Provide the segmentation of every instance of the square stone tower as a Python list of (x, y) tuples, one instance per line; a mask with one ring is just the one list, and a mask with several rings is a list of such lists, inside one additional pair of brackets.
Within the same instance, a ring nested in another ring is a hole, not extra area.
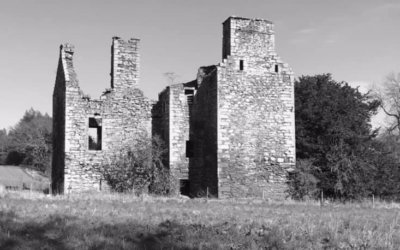
[(275, 53), (275, 41), (273, 27), (273, 23), (269, 21), (261, 19), (252, 19), (237, 17), (229, 17), (223, 24), (223, 59), (225, 59), (229, 56), (234, 56), (243, 60), (247, 59), (264, 57), (268, 57), (271, 53)]
[(275, 50), (273, 24), (267, 20), (236, 17), (230, 17), (223, 24), (223, 62), (218, 65), (200, 68), (197, 79), (198, 85), (191, 112), (190, 123), (190, 143), (193, 153), (189, 165), (190, 190), (193, 196), (209, 194), (219, 197), (265, 197), (281, 199), (285, 196), (287, 173), (295, 167), (294, 95), (293, 73), (287, 64), (281, 61)]

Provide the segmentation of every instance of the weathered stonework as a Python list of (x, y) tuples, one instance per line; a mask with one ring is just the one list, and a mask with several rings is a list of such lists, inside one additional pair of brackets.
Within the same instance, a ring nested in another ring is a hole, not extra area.
[(217, 197), (218, 195), (218, 119), (218, 91), (217, 66), (211, 66), (209, 67), (200, 67), (197, 78), (198, 88), (195, 96), (190, 119), (190, 140), (193, 153), (189, 165), (189, 171), (190, 191), (192, 196), (204, 196), (210, 194)]
[(293, 73), (287, 64), (283, 63), (275, 52), (273, 24), (264, 20), (236, 18), (229, 18), (224, 24), (224, 29), (229, 29), (230, 37), (224, 47), (231, 47), (225, 59), (217, 68), (218, 94), (218, 197), (264, 196), (272, 198), (277, 198), (285, 196), (287, 170), (293, 169), (295, 161), (294, 97)]
[[(263, 197), (281, 199), (285, 196), (287, 172), (294, 168), (295, 162), (294, 99), (293, 73), (288, 65), (282, 62), (275, 52), (273, 24), (267, 20), (230, 17), (223, 24), (223, 62), (215, 66), (201, 67), (198, 72), (193, 103), (190, 109), (189, 129), (190, 139), (189, 145), (193, 154), (189, 159), (189, 171), (190, 191), (192, 196), (211, 195), (215, 197)], [(175, 128), (186, 128), (184, 123), (168, 122), (170, 136)], [(181, 137), (169, 138), (170, 143), (174, 140), (175, 145), (183, 145), (185, 138)], [(164, 95), (163, 99), (173, 103), (174, 97)], [(170, 169), (176, 168), (176, 163), (169, 159)], [(183, 84), (179, 92), (183, 94)]]
[[(139, 70), (138, 39), (131, 39), (127, 41), (114, 37), (112, 48), (112, 79), (111, 88), (106, 90), (99, 100), (91, 100), (88, 96), (84, 95), (80, 89), (72, 61), (74, 52), (73, 46), (67, 44), (62, 46), (60, 50), (60, 59), (53, 98), (53, 115), (54, 119), (53, 128), (54, 134), (53, 141), (54, 146), (52, 180), (53, 191), (62, 193), (72, 191), (99, 190), (105, 187), (96, 168), (115, 152), (123, 147), (130, 145), (133, 139), (139, 135), (146, 134), (151, 135), (151, 110), (152, 102), (143, 95), (142, 91), (137, 88)], [(95, 121), (101, 137), (101, 148), (94, 150), (89, 150), (90, 121)]]
[(162, 138), (164, 142), (167, 142), (168, 155), (166, 156), (168, 165), (172, 173), (179, 179), (188, 179), (188, 168), (189, 160), (186, 156), (186, 143), (189, 139), (189, 107), (188, 100), (193, 96), (195, 88), (195, 81), (183, 84), (174, 84), (167, 87), (164, 91), (159, 94), (159, 100), (155, 105), (153, 109), (153, 131), (154, 135), (158, 134)]
[[(221, 64), (199, 68), (196, 80), (187, 83), (170, 85), (159, 94), (159, 100), (153, 105), (138, 88), (139, 70), (138, 39), (124, 41), (118, 38), (113, 39), (112, 53), (111, 88), (106, 90), (99, 100), (91, 100), (81, 92), (72, 63), (73, 47), (67, 44), (61, 47), (59, 64), (53, 98), (54, 135), (53, 140), (53, 189), (60, 192), (80, 190), (98, 190), (104, 188), (96, 168), (114, 152), (122, 147), (130, 145), (133, 139), (144, 133), (154, 136), (158, 136), (166, 143), (167, 151), (164, 161), (170, 172), (187, 188), (180, 190), (185, 193), (189, 191), (191, 196), (201, 196), (208, 195), (221, 198), (238, 197), (261, 197), (281, 199), (285, 196), (287, 173), (295, 167), (294, 95), (293, 73), (288, 65), (282, 62), (275, 52), (273, 24), (267, 20), (230, 17), (223, 24), (223, 59)], [(90, 132), (102, 140), (100, 145), (89, 140)]]

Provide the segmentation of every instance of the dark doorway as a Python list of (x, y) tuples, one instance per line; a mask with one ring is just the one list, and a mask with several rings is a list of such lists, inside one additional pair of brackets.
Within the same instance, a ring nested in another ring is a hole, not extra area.
[(190, 192), (190, 189), (189, 180), (185, 179), (180, 179), (180, 194), (185, 196), (189, 196)]

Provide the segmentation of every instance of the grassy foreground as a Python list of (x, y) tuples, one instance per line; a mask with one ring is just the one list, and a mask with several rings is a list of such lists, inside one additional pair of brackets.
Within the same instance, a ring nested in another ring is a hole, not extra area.
[(92, 194), (54, 197), (28, 193), (13, 192), (0, 195), (0, 249), (400, 249), (400, 207), (396, 204), (377, 203), (373, 209), (370, 203), (348, 204), (332, 204), (321, 207), (316, 203), (301, 203), (288, 201), (281, 203), (256, 200), (251, 201), (247, 200), (194, 200), (173, 198), (133, 197), (128, 195)]

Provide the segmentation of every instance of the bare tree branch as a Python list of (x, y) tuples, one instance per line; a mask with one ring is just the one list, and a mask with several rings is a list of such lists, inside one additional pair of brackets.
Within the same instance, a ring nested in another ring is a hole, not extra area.
[(382, 83), (381, 88), (377, 88), (374, 92), (373, 96), (380, 101), (380, 106), (387, 117), (391, 118), (391, 124), (387, 127), (387, 131), (390, 133), (397, 129), (397, 130), (400, 135), (400, 73), (396, 76), (393, 72), (386, 77), (384, 82)]

